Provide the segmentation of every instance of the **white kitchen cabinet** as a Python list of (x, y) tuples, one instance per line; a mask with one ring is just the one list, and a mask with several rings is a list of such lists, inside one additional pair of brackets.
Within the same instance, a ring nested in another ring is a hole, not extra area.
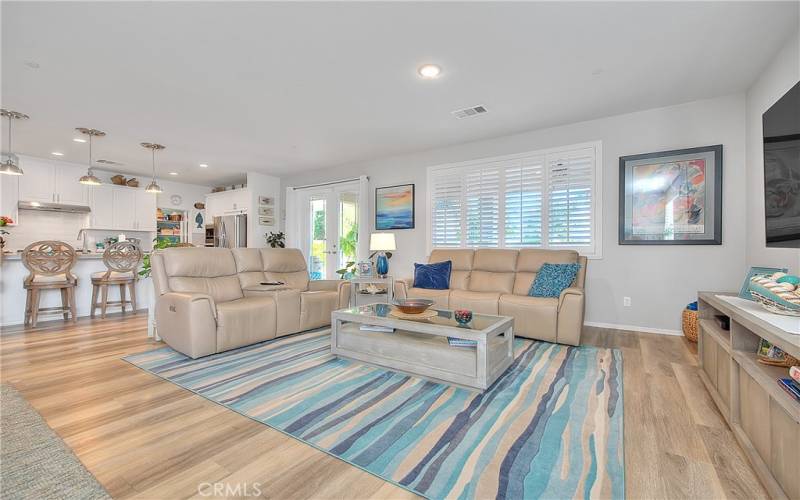
[(250, 206), (250, 192), (247, 188), (208, 194), (206, 197), (206, 216), (209, 221), (215, 216), (229, 215), (236, 213), (248, 213)]
[(157, 194), (149, 193), (142, 189), (137, 189), (135, 192), (135, 229), (145, 231), (156, 231), (156, 210)]
[(135, 209), (135, 202), (136, 198), (134, 189), (121, 187), (119, 188), (113, 188), (113, 229), (127, 230), (131, 230), (135, 229), (136, 216)]
[(88, 191), (86, 186), (79, 183), (79, 179), (85, 172), (85, 168), (81, 166), (44, 159), (29, 157), (20, 157), (20, 165), (24, 172), (19, 178), (19, 201), (32, 201), (48, 203), (58, 203), (76, 205), (88, 205)]
[(145, 191), (144, 189), (110, 185), (92, 186), (91, 199), (92, 216), (91, 221), (91, 227), (97, 229), (105, 229), (125, 231), (156, 231), (156, 196)]
[(56, 201), (55, 179), (55, 166), (53, 161), (49, 160), (27, 157), (20, 157), (20, 166), (24, 172), (23, 176), (19, 176), (19, 200), (24, 201), (31, 201), (47, 203), (51, 203)]
[(79, 183), (80, 178), (87, 172), (85, 167), (57, 162), (55, 165), (55, 187), (56, 201), (59, 203), (73, 205), (88, 205), (88, 186)]
[(92, 186), (90, 196), (91, 215), (90, 219), (92, 228), (105, 229), (109, 229), (113, 228), (113, 209), (114, 187), (109, 185), (102, 185), (98, 186)]

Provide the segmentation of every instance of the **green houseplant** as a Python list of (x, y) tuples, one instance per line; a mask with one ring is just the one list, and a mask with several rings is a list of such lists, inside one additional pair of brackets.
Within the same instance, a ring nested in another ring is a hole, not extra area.
[[(151, 269), (150, 254), (146, 254), (143, 258), (143, 263), (142, 268), (138, 273), (140, 277), (145, 278), (149, 277), (151, 274)], [(152, 241), (154, 241), (154, 245), (151, 253), (158, 250), (174, 246), (176, 245), (168, 239), (158, 240), (157, 238)]]
[(285, 248), (285, 234), (282, 232), (269, 232), (271, 233), (265, 234), (266, 242), (272, 248)]

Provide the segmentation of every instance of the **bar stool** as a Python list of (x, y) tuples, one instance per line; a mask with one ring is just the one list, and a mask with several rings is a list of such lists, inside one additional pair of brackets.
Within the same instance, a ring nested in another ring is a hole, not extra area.
[[(143, 256), (141, 249), (136, 245), (127, 241), (121, 241), (111, 245), (103, 252), (103, 261), (108, 270), (92, 273), (92, 296), (91, 317), (95, 317), (96, 308), (101, 307), (101, 318), (105, 318), (107, 306), (120, 306), (123, 313), (126, 312), (126, 305), (130, 304), (134, 313), (137, 309), (135, 288), (138, 277), (137, 271)], [(118, 284), (120, 297), (120, 301), (108, 301), (108, 288)], [(126, 301), (126, 285), (130, 294), (130, 299)], [(99, 304), (97, 300), (99, 291), (102, 299)]]
[[(77, 284), (77, 278), (71, 274), (71, 269), (76, 261), (77, 255), (73, 247), (67, 243), (59, 241), (38, 241), (27, 246), (22, 252), (22, 261), (24, 265), (30, 272), (24, 281), (23, 288), (27, 291), (26, 298), (24, 325), (37, 326), (39, 312), (61, 312), (65, 321), (71, 314), (72, 321), (76, 320), (75, 288)], [(62, 303), (61, 307), (39, 308), (41, 291), (50, 289), (60, 290)]]

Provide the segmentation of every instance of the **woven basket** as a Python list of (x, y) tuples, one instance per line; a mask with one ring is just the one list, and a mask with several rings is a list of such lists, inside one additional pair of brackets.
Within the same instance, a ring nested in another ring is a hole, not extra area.
[(698, 338), (698, 311), (686, 309), (684, 309), (682, 313), (682, 331), (687, 339), (692, 342), (697, 342)]
[(757, 355), (757, 358), (760, 363), (768, 365), (782, 367), (786, 367), (786, 368), (800, 364), (800, 361), (796, 358), (784, 352), (783, 359), (775, 359)]

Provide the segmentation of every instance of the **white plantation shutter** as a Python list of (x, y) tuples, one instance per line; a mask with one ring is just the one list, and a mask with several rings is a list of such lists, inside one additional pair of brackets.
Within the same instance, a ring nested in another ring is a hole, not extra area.
[(505, 169), (504, 174), (505, 179), (504, 194), (504, 242), (506, 247), (537, 247), (542, 245), (542, 203), (544, 188), (544, 157), (529, 157), (520, 159), (517, 163)]
[(499, 209), (500, 177), (500, 166), (486, 166), (468, 171), (465, 175), (465, 219), (466, 225), (465, 244), (469, 247), (498, 247), (499, 241), (500, 216)]
[(588, 149), (561, 154), (549, 155), (547, 159), (548, 177), (548, 246), (553, 247), (563, 246), (570, 247), (592, 246), (592, 200), (594, 181), (594, 150)]
[(600, 256), (599, 227), (601, 217), (598, 211), (600, 194), (598, 190), (601, 144), (597, 142), (585, 145), (500, 157), (429, 168), (430, 248), (453, 247), (477, 248), (481, 247), (512, 248), (529, 247), (577, 249), (582, 255)]
[(449, 247), (462, 247), (461, 231), (462, 225), (462, 215), (461, 211), (462, 201), (462, 185), (461, 178), (457, 175), (450, 175), (442, 171), (439, 175), (432, 177), (431, 188), (431, 242), (433, 246), (438, 248)]

